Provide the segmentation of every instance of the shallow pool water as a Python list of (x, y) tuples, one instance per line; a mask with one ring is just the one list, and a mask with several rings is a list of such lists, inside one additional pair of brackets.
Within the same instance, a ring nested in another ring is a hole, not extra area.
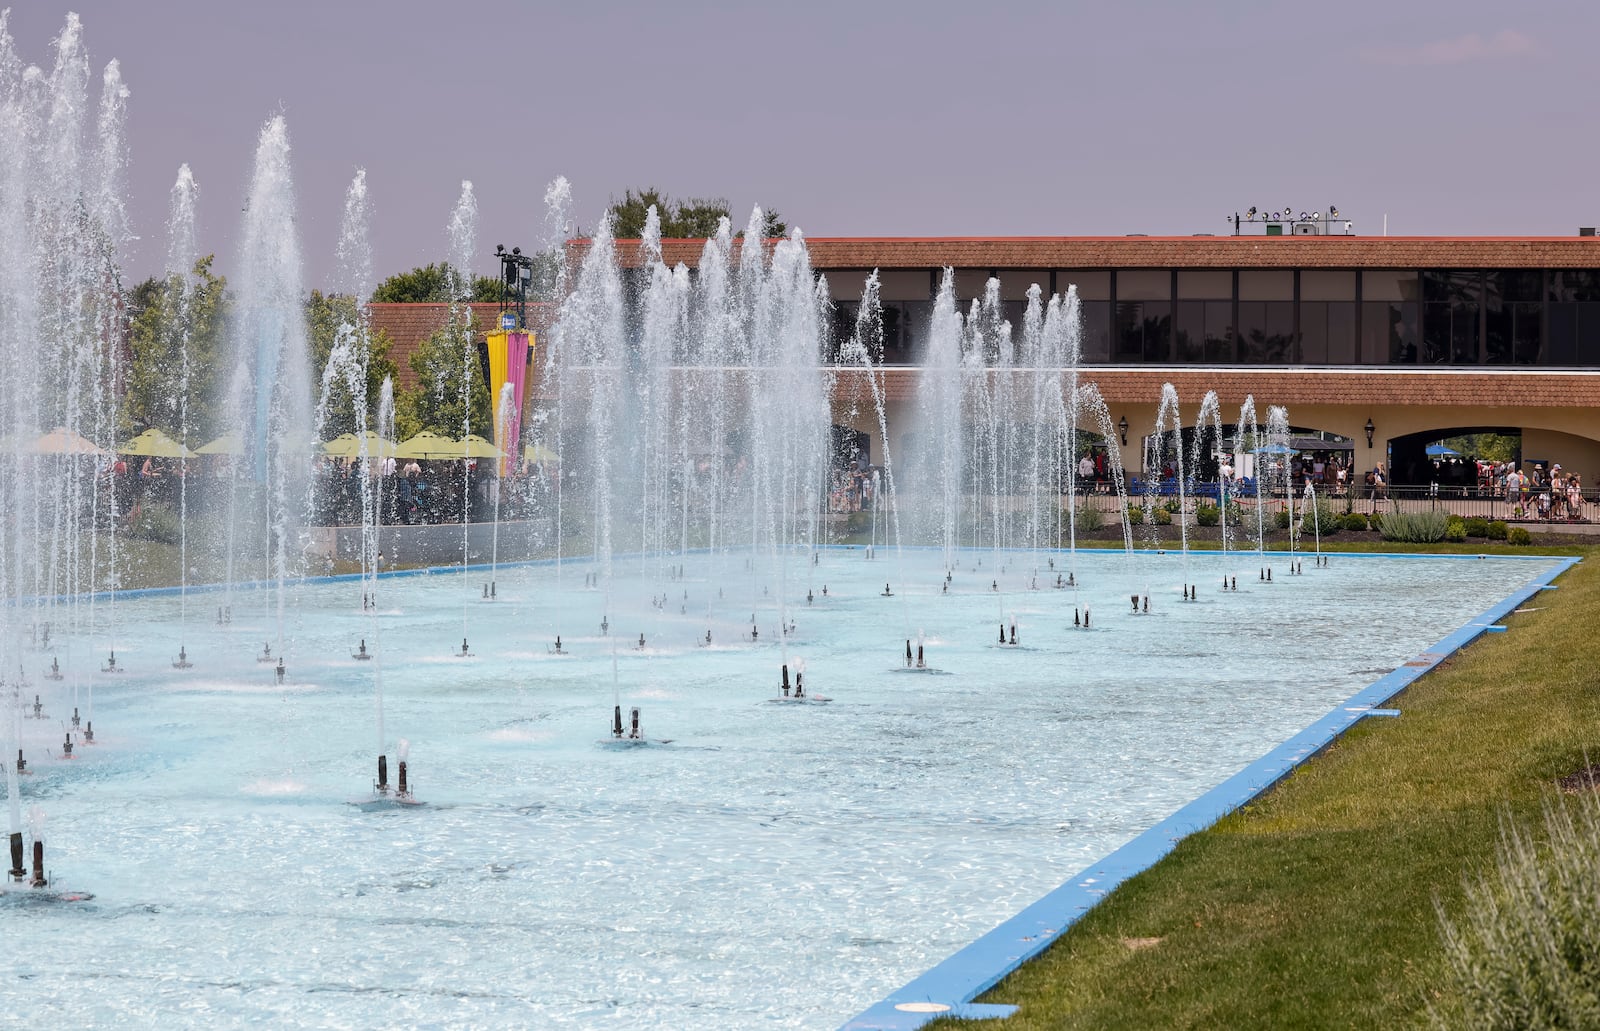
[[(45, 810), (48, 859), (60, 885), (94, 892), (90, 903), (45, 906), (6, 898), (5, 1010), (21, 1023), (274, 1025), (676, 1028), (833, 1027), (1206, 790), (1548, 567), (1539, 561), (1340, 557), (1293, 577), (1279, 556), (1271, 585), (1259, 583), (1256, 557), (1079, 555), (1080, 590), (1053, 588), (1068, 559), (964, 554), (946, 593), (937, 553), (841, 550), (792, 558), (781, 579), (767, 558), (688, 556), (682, 581), (643, 576), (643, 561), (617, 561), (611, 592), (583, 587), (590, 563), (500, 569), (494, 602), (480, 598), (487, 572), (385, 579), (376, 616), (363, 610), (359, 582), (318, 582), (293, 588), (286, 612), (286, 683), (255, 656), (279, 640), (272, 592), (235, 593), (230, 625), (215, 624), (221, 593), (190, 594), (184, 631), (175, 595), (96, 604), (93, 625), (74, 635), (56, 612), (55, 652), (29, 651), (27, 698), (40, 693), (49, 719), (22, 721), (33, 774), (23, 779), (24, 804)], [(373, 663), (350, 659), (363, 637), (381, 656), (391, 780), (404, 737), (419, 808), (362, 810), (377, 765)], [(98, 739), (71, 762), (55, 757), (72, 704), (89, 713)], [(615, 698), (664, 746), (606, 747)], [(775, 704), (784, 650), (827, 704)], [(921, 634), (935, 675), (904, 671), (905, 640)], [(776, 599), (781, 583), (796, 630), (784, 644)], [(39, 678), (55, 654), (70, 676), (58, 684)], [(1016, 621), (1020, 647), (998, 647), (999, 626)], [(124, 674), (96, 673), (113, 641)], [(1072, 629), (1074, 606), (1088, 604), (1092, 630)], [(1130, 614), (1131, 593), (1150, 594), (1151, 614)], [(172, 670), (181, 635), (194, 669)], [(1179, 600), (1184, 579), (1199, 585), (1198, 602)], [(1238, 593), (1218, 592), (1225, 571), (1239, 577)], [(549, 653), (558, 632), (570, 656)]]

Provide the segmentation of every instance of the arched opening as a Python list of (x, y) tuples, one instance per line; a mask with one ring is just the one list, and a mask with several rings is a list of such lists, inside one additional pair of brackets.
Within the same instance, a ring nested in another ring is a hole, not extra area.
[(1480, 488), (1495, 475), (1495, 467), (1520, 467), (1523, 462), (1521, 428), (1500, 426), (1456, 426), (1435, 428), (1391, 438), (1388, 443), (1389, 479), (1391, 484), (1399, 487), (1418, 486), (1455, 492)]

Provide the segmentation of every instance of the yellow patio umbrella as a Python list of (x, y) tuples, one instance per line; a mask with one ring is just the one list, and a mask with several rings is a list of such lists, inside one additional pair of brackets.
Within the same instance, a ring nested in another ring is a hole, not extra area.
[(459, 442), (457, 454), (462, 457), (473, 458), (498, 458), (503, 457), (502, 452), (482, 436), (470, 433)]
[(526, 462), (542, 462), (548, 464), (559, 464), (561, 460), (560, 456), (542, 444), (536, 443), (525, 445), (523, 449), (523, 457)]
[(151, 428), (126, 442), (116, 450), (120, 454), (139, 456), (173, 458), (183, 458), (192, 457), (194, 453), (158, 429)]
[(369, 430), (360, 435), (349, 433), (342, 434), (321, 445), (323, 453), (331, 457), (346, 459), (355, 459), (360, 457), (363, 439), (365, 440), (366, 452), (369, 459), (379, 459), (394, 456), (397, 448), (396, 443), (380, 436), (374, 431)]
[(435, 433), (431, 431), (424, 430), (398, 445), (394, 451), (394, 457), (402, 459), (446, 459), (463, 457), (463, 445), (458, 441)]
[(22, 452), (34, 454), (106, 456), (111, 454), (79, 434), (64, 427), (58, 427), (34, 441), (22, 447)]
[(231, 432), (215, 439), (195, 449), (194, 453), (202, 455), (230, 455), (235, 456), (242, 455), (243, 451), (240, 433), (236, 432)]

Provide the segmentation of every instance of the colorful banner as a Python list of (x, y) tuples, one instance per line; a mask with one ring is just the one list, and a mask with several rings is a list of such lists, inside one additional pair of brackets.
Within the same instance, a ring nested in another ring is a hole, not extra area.
[[(495, 445), (503, 452), (499, 474), (504, 477), (515, 471), (519, 459), (520, 441), (520, 423), (524, 407), (526, 379), (536, 345), (534, 334), (526, 330), (497, 330), (487, 334), (487, 347), (489, 363), (489, 398)], [(505, 419), (501, 418), (500, 401), (504, 388), (509, 382), (512, 390), (512, 403)]]

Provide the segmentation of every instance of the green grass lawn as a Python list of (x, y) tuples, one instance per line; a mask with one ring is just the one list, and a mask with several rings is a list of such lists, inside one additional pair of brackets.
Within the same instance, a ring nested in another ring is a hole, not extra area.
[(1510, 633), (1485, 635), (1398, 696), (1399, 719), (1365, 720), (1255, 803), (1180, 843), (1166, 859), (1118, 888), (1046, 951), (978, 1000), (1021, 1005), (1009, 1021), (971, 1023), (1000, 1031), (1037, 1028), (1386, 1028), (1422, 1026), (1445, 978), (1435, 899), (1454, 915), (1463, 905), (1463, 878), (1491, 871), (1503, 820), (1542, 829), (1541, 806), (1556, 793), (1555, 779), (1600, 758), (1600, 682), (1591, 635), (1600, 615), (1600, 566), (1586, 562), (1508, 619)]

